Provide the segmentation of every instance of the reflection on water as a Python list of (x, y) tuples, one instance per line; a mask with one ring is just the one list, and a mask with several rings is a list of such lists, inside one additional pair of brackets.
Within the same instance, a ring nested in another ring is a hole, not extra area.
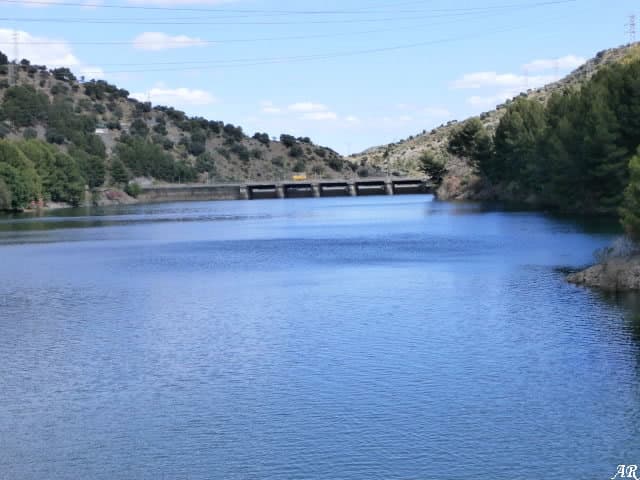
[(437, 202), (425, 196), (383, 197), (150, 205), (3, 216), (0, 224), (0, 477), (23, 479), (58, 478), (208, 478), (277, 479), (546, 478), (611, 478), (617, 465), (640, 458), (640, 304), (637, 296), (611, 296), (566, 284), (559, 267), (576, 268), (590, 262), (594, 250), (609, 243), (620, 227), (603, 218), (580, 219), (501, 209), (499, 205)]

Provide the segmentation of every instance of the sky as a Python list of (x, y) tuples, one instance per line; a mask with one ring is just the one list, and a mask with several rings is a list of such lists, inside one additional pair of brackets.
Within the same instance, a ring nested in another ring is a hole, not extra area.
[(640, 3), (632, 0), (415, 0), (0, 0), (0, 49), (10, 57), (26, 58), (37, 64), (68, 67), (86, 79), (104, 79), (130, 91), (138, 99), (181, 109), (189, 114), (240, 125), (249, 136), (258, 130), (277, 137), (282, 133), (308, 137), (345, 155), (396, 141), (455, 119), (460, 120), (487, 110), (529, 88), (538, 87), (565, 75), (601, 50), (630, 42), (630, 15), (637, 14), (640, 22)]

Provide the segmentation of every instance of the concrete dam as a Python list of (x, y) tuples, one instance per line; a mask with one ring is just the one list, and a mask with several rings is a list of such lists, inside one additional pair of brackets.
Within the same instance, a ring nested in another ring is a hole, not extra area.
[(434, 188), (425, 178), (386, 177), (384, 178), (371, 178), (336, 180), (315, 180), (295, 181), (195, 184), (187, 185), (151, 186), (143, 187), (138, 198), (145, 202), (232, 200), (276, 199), (378, 195), (425, 194), (433, 193)]

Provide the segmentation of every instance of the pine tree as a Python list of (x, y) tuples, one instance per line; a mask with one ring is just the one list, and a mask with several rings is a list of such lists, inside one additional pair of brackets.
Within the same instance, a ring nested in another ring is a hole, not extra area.
[(625, 197), (623, 206), (621, 210), (622, 222), (628, 234), (635, 240), (640, 240), (640, 148), (637, 154), (629, 161), (629, 169), (630, 179), (629, 184), (625, 192)]
[(112, 162), (111, 169), (111, 176), (113, 184), (123, 184), (127, 183), (129, 179), (129, 175), (122, 161), (117, 159)]
[(609, 209), (620, 206), (628, 177), (627, 169), (629, 153), (621, 144), (621, 135), (618, 121), (609, 105), (608, 91), (602, 86), (596, 84), (585, 90), (581, 96), (585, 106), (583, 141), (584, 148), (583, 165), (583, 173), (585, 180), (584, 204), (591, 210), (602, 208)]

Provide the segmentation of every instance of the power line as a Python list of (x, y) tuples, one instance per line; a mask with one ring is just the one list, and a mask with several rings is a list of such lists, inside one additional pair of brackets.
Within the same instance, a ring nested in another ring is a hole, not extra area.
[[(347, 10), (271, 10), (249, 9), (212, 8), (155, 6), (141, 5), (127, 5), (96, 3), (89, 3), (62, 1), (32, 0), (0, 0), (0, 3), (27, 5), (36, 5), (72, 7), (113, 9), (154, 11), (175, 11), (196, 12), (257, 14), (276, 15), (323, 15), (366, 14), (376, 13), (375, 9), (381, 7)], [(507, 4), (479, 7), (472, 7), (437, 9), (429, 9), (428, 11), (436, 12), (479, 11), (494, 10), (504, 8), (519, 8), (524, 4), (511, 3)], [(548, 0), (539, 4), (571, 3), (579, 0), (557, 1)], [(397, 10), (397, 6), (403, 3), (395, 3), (382, 8)], [(403, 13), (416, 13), (424, 10), (410, 10)], [(422, 3), (424, 2), (404, 2), (405, 5), (410, 4)]]
[[(294, 25), (327, 24), (384, 23), (394, 21), (414, 21), (433, 18), (458, 17), (471, 16), (487, 11), (515, 11), (547, 6), (553, 6), (574, 3), (580, 0), (554, 0), (549, 1), (526, 4), (493, 7), (492, 10), (485, 10), (474, 9), (441, 11), (425, 15), (416, 15), (401, 17), (392, 17), (366, 18), (328, 19), (305, 21), (265, 21), (221, 22), (219, 17), (213, 21), (202, 20), (202, 17), (180, 18), (173, 20), (164, 20), (121, 18), (74, 18), (66, 17), (62, 18), (14, 17), (0, 17), (1, 21), (18, 22), (55, 23), (115, 24), (124, 25), (248, 25)], [(241, 17), (237, 16), (232, 18), (250, 18), (250, 16)]]
[[(307, 35), (297, 35), (247, 38), (217, 39), (193, 39), (192, 45), (211, 44), (223, 44), (246, 43), (273, 41), (280, 41), (301, 40), (323, 38), (331, 38), (347, 36), (352, 36), (390, 32), (398, 32), (400, 27), (406, 33), (408, 26), (391, 28), (377, 29)], [(135, 38), (131, 40), (95, 41), (21, 41), (18, 45), (93, 45), (91, 46), (102, 45), (110, 46), (117, 45), (156, 45), (156, 42), (152, 42), (136, 41)], [(459, 20), (452, 20), (422, 24), (418, 26), (420, 28), (456, 24)], [(162, 45), (185, 45), (184, 41), (174, 40), (163, 40)], [(12, 42), (0, 42), (0, 45), (14, 44)], [(489, 15), (485, 14), (474, 18), (485, 18)]]
[[(118, 70), (99, 72), (111, 74), (151, 72), (179, 71), (257, 66), (285, 63), (292, 63), (349, 57), (409, 49), (438, 44), (461, 41), (516, 30), (526, 29), (531, 25), (522, 25), (513, 27), (508, 27), (488, 32), (484, 31), (464, 36), (457, 36), (434, 40), (376, 48), (348, 51), (284, 57), (258, 58), (250, 58), (221, 61), (175, 62), (158, 63), (158, 65), (172, 65), (167, 67), (157, 68), (149, 68), (129, 70)], [(155, 64), (143, 63), (139, 64), (127, 64), (131, 66), (147, 66)], [(99, 73), (91, 71), (87, 73)]]
[[(484, 31), (462, 36), (456, 36), (440, 39), (367, 49), (337, 52), (331, 52), (308, 55), (286, 56), (259, 58), (247, 58), (233, 59), (221, 61), (211, 60), (164, 62), (127, 63), (109, 64), (113, 66), (117, 65), (147, 67), (143, 69), (127, 70), (100, 71), (99, 73), (132, 73), (195, 70), (255, 66), (329, 59), (395, 51), (431, 45), (460, 41), (475, 38), (481, 38), (488, 35), (529, 28), (531, 24), (523, 24), (489, 31)], [(161, 68), (147, 68), (156, 65), (164, 66)], [(546, 25), (555, 23), (547, 20)], [(90, 71), (86, 73), (98, 73)]]

